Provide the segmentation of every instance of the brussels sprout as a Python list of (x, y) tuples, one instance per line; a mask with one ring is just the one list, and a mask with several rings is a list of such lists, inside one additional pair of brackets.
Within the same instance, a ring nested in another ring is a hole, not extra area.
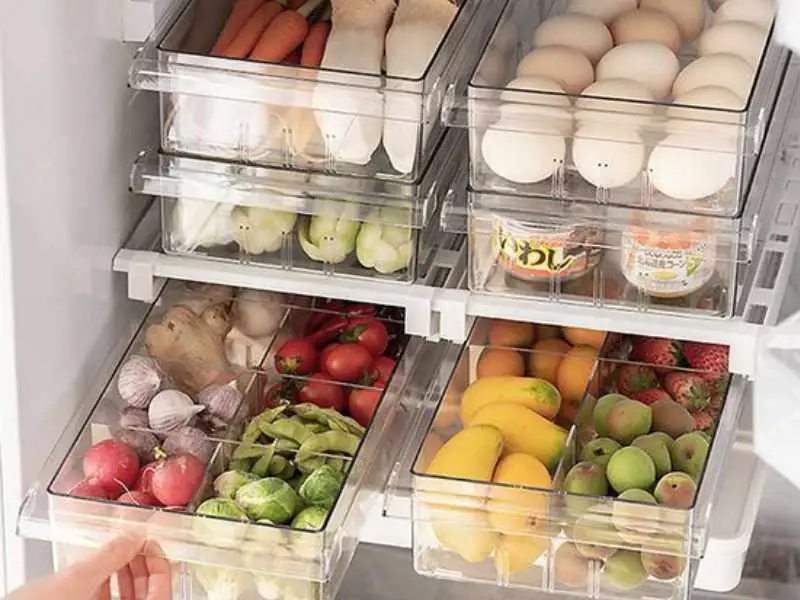
[(317, 506), (321, 506), (330, 509), (333, 505), (338, 494), (344, 482), (344, 475), (339, 471), (328, 465), (324, 465), (311, 473), (305, 480), (298, 490), (300, 496), (308, 505)]
[(236, 503), (254, 520), (268, 519), (276, 523), (285, 523), (291, 519), (296, 509), (298, 501), (298, 495), (285, 481), (274, 477), (259, 480), (245, 485), (236, 492)]
[(329, 512), (327, 508), (320, 506), (310, 506), (299, 512), (291, 522), (291, 526), (296, 529), (316, 531), (320, 530), (324, 525)]
[(213, 486), (218, 497), (234, 499), (237, 489), (248, 483), (258, 480), (258, 477), (248, 472), (234, 470), (230, 470), (223, 473), (216, 478)]
[(248, 576), (246, 572), (236, 569), (228, 569), (210, 566), (195, 564), (190, 567), (195, 576), (205, 590), (207, 599), (210, 600), (237, 600), (248, 586)]
[(298, 239), (303, 250), (313, 260), (330, 264), (338, 264), (346, 260), (355, 247), (355, 241), (361, 223), (347, 218), (316, 215), (310, 218), (303, 218), (298, 228)]
[(297, 217), (295, 213), (279, 211), (265, 208), (236, 206), (231, 213), (231, 227), (233, 231), (233, 238), (243, 251), (252, 255), (277, 251), (282, 247), (286, 235), (293, 230)]
[[(249, 524), (248, 516), (233, 500), (226, 498), (213, 498), (203, 502), (195, 511), (197, 516), (193, 521), (193, 535), (203, 543), (220, 547), (236, 547), (247, 535)], [(231, 520), (239, 522), (233, 524)]]
[(356, 253), (358, 261), (365, 267), (372, 268), (382, 274), (390, 274), (409, 267), (414, 244), (410, 227), (394, 224), (403, 218), (403, 211), (386, 209), (382, 209), (378, 211), (373, 211), (361, 228), (356, 241)]

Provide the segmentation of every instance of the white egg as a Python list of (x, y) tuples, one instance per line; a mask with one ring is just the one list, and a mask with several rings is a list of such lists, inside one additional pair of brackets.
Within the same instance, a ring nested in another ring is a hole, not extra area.
[(649, 177), (655, 189), (669, 197), (679, 200), (698, 200), (718, 193), (736, 175), (737, 161), (737, 153), (735, 147), (723, 146), (714, 149), (700, 134), (672, 134), (660, 142), (651, 154), (648, 165)]
[(578, 13), (568, 13), (553, 17), (540, 24), (534, 35), (534, 45), (538, 47), (559, 45), (573, 48), (581, 52), (595, 65), (613, 45), (613, 41), (610, 31), (603, 22), (596, 18)]
[(569, 5), (567, 12), (572, 13), (579, 13), (595, 17), (607, 24), (611, 22), (618, 15), (633, 9), (637, 7), (638, 0), (572, 0)]
[(615, 47), (603, 57), (597, 67), (597, 80), (626, 78), (640, 81), (648, 87), (657, 99), (661, 99), (667, 96), (679, 69), (679, 62), (674, 53), (666, 46), (652, 42), (632, 42)]
[(655, 111), (655, 97), (647, 86), (637, 81), (626, 79), (608, 79), (595, 82), (581, 92), (581, 97), (576, 100), (577, 118), (580, 123), (616, 122), (633, 127), (646, 126)]
[[(507, 84), (506, 88), (501, 94), (502, 103), (500, 110), (502, 118), (513, 119), (521, 124), (517, 129), (524, 129), (525, 117), (533, 117), (538, 124), (544, 118), (565, 136), (570, 134), (572, 130), (571, 102), (564, 89), (556, 82), (549, 78), (541, 76), (524, 76), (518, 77)], [(540, 94), (534, 94), (529, 92), (544, 92)]]
[(703, 0), (641, 0), (640, 7), (659, 10), (667, 14), (675, 20), (681, 32), (683, 39), (689, 41), (696, 39), (702, 30), (705, 22), (705, 6)]
[(617, 17), (611, 24), (611, 31), (616, 45), (632, 42), (643, 41), (655, 42), (668, 47), (677, 55), (682, 45), (682, 38), (678, 26), (670, 16), (661, 11), (646, 8), (627, 12)]
[(714, 24), (717, 24), (730, 21), (743, 21), (752, 23), (764, 29), (768, 29), (773, 21), (775, 14), (775, 7), (772, 0), (729, 0), (719, 6), (716, 10), (713, 20)]
[(698, 41), (698, 56), (704, 56), (714, 54), (733, 54), (741, 57), (754, 67), (759, 64), (766, 40), (766, 31), (754, 24), (740, 21), (729, 21), (711, 27), (701, 35)]
[(484, 135), (481, 146), (482, 155), (486, 164), (493, 172), (507, 180), (517, 183), (527, 184), (541, 182), (553, 176), (563, 164), (566, 152), (566, 142), (557, 129), (552, 127), (548, 130), (548, 125), (545, 121), (538, 127), (539, 133), (512, 131), (506, 129), (502, 118), (496, 124), (488, 128)]
[(744, 100), (733, 92), (726, 88), (717, 86), (707, 86), (697, 88), (680, 97), (674, 99), (674, 105), (667, 109), (667, 130), (672, 133), (697, 133), (701, 131), (706, 135), (715, 137), (713, 146), (719, 146), (726, 140), (736, 143), (739, 130), (739, 124), (743, 121), (741, 112), (744, 107)]
[(589, 59), (576, 49), (563, 46), (548, 46), (535, 49), (526, 55), (519, 64), (517, 70), (517, 77), (534, 75), (548, 77), (554, 80), (569, 94), (577, 94), (594, 80), (594, 70)]
[(708, 86), (718, 86), (727, 88), (745, 100), (749, 97), (754, 75), (753, 67), (739, 56), (728, 54), (712, 54), (697, 59), (685, 67), (678, 76), (673, 86), (672, 97), (680, 97), (697, 88)]
[(593, 123), (581, 125), (575, 135), (572, 146), (572, 160), (579, 173), (586, 181), (599, 188), (610, 189), (624, 186), (632, 182), (641, 172), (645, 157), (644, 145), (640, 136), (633, 130), (614, 124)]

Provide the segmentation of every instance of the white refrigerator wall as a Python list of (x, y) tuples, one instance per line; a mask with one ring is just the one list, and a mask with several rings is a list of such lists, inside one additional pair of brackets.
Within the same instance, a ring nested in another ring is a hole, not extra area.
[[(1, 377), (0, 434), (6, 561), (9, 589), (51, 569), (49, 544), (23, 544), (14, 534), (16, 514), (26, 488), (32, 484), (51, 446), (94, 381), (95, 376), (137, 307), (128, 301), (124, 279), (111, 273), (111, 261), (143, 208), (143, 200), (127, 193), (127, 178), (132, 159), (156, 133), (156, 107), (150, 94), (134, 98), (125, 81), (134, 49), (121, 43), (123, 3), (112, 0), (30, 0), (0, 3), (0, 63), (6, 179), (1, 192), (10, 223), (10, 236), (0, 235), (2, 261), (10, 260), (10, 272), (0, 269), (3, 317), (13, 294), (14, 340), (3, 338), (1, 376), (12, 367), (9, 349), (16, 361), (16, 391), (12, 377)], [(3, 337), (11, 332), (5, 319), (1, 321)]]

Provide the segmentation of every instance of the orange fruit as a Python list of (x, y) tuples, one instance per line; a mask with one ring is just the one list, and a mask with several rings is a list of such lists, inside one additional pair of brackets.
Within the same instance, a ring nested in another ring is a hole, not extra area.
[[(558, 369), (556, 386), (561, 393), (563, 401), (567, 403), (578, 405), (582, 402), (588, 384), (592, 378), (594, 367), (598, 357), (598, 352), (595, 348), (588, 346), (575, 346), (562, 359)], [(597, 380), (592, 380), (589, 392), (593, 395), (597, 394)]]
[(502, 348), (485, 348), (482, 352), (478, 360), (477, 367), (477, 378), (500, 376), (509, 376), (520, 377), (525, 375), (525, 367), (524, 360), (521, 354), (513, 350)]
[(551, 339), (559, 339), (561, 336), (560, 329), (558, 326), (550, 325), (540, 325), (542, 324), (536, 326), (536, 337), (539, 341)]
[(572, 348), (569, 343), (559, 338), (552, 338), (550, 339), (540, 339), (534, 346), (532, 352), (528, 353), (528, 367), (529, 375), (546, 380), (557, 386), (557, 376), (560, 365), (564, 357)]
[(535, 329), (534, 324), (501, 320), (492, 320), (488, 334), (488, 345), (515, 348), (528, 348), (532, 346), (535, 340)]
[(589, 346), (598, 350), (601, 350), (608, 332), (597, 330), (578, 328), (564, 327), (563, 332), (564, 338), (574, 346)]

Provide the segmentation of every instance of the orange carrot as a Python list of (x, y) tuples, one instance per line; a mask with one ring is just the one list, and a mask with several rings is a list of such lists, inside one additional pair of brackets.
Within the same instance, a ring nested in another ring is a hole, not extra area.
[(301, 60), (300, 65), (308, 67), (320, 67), (331, 27), (330, 21), (318, 21), (311, 26), (308, 35), (303, 43)]
[(308, 0), (300, 9), (283, 11), (275, 18), (263, 32), (255, 48), (249, 58), (258, 61), (276, 63), (280, 62), (293, 51), (301, 46), (309, 32), (308, 17), (323, 0)]
[(231, 58), (246, 58), (256, 45), (263, 34), (282, 12), (283, 6), (275, 0), (270, 0), (259, 7), (244, 26), (234, 40), (224, 51), (224, 56)]
[(305, 0), (288, 0), (287, 4), (287, 8), (294, 10), (298, 9), (298, 8), (302, 7), (305, 2)]
[(296, 49), (283, 60), (280, 64), (289, 65), (299, 65), (301, 60), (301, 53), (299, 49)]
[(256, 10), (261, 6), (264, 0), (236, 0), (221, 33), (220, 34), (211, 50), (211, 55), (221, 55), (236, 37)]

